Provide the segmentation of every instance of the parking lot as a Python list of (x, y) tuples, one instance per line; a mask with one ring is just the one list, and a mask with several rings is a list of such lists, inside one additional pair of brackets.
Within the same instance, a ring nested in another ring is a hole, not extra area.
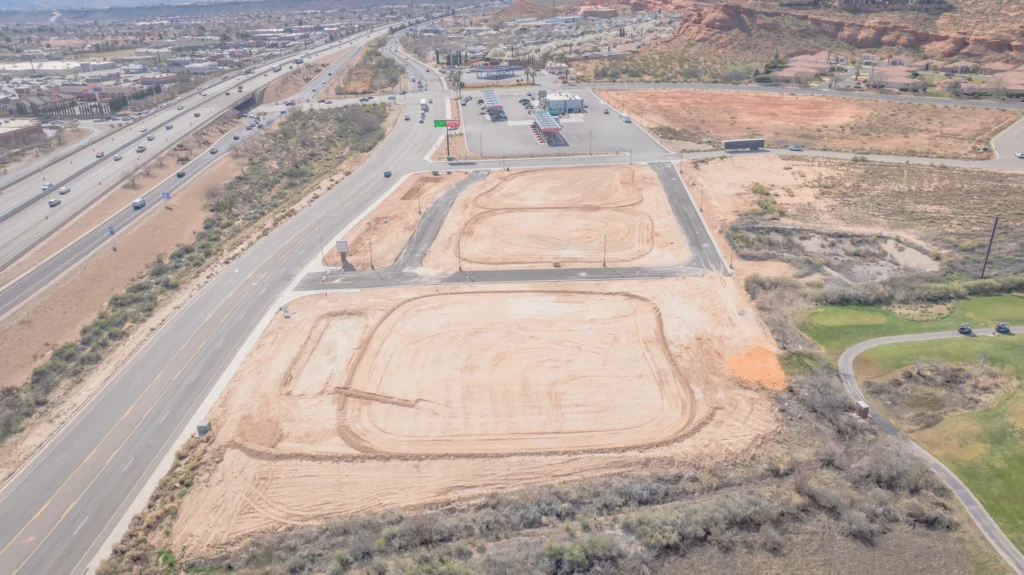
[(574, 113), (559, 117), (562, 128), (561, 134), (567, 145), (554, 146), (539, 142), (531, 128), (533, 117), (529, 112), (544, 112), (538, 109), (528, 110), (517, 100), (526, 96), (527, 87), (520, 91), (499, 94), (507, 119), (492, 121), (490, 114), (482, 113), (476, 95), (463, 109), (463, 128), (469, 150), (486, 157), (515, 157), (545, 155), (564, 155), (660, 152), (665, 151), (637, 126), (623, 122), (619, 114), (609, 106), (609, 114), (603, 114), (605, 106), (590, 90), (572, 91), (580, 95), (589, 107), (585, 113)]

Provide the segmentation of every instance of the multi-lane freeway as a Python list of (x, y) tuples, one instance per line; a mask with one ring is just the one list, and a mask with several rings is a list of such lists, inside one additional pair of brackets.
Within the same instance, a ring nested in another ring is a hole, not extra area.
[[(281, 76), (287, 74), (292, 55), (260, 66), (250, 75), (235, 73), (202, 87), (176, 101), (171, 105), (64, 156), (41, 171), (23, 175), (4, 186), (0, 202), (0, 269), (10, 264), (39, 242), (116, 186), (130, 174), (186, 136)], [(313, 59), (351, 49), (353, 42), (365, 42), (367, 38), (380, 36), (379, 30), (362, 37), (349, 39), (306, 51)], [(67, 186), (71, 189), (66, 195), (58, 195), (57, 189)], [(57, 207), (50, 207), (47, 201), (54, 198), (61, 200)], [(274, 65), (283, 65), (278, 72), (271, 70)], [(47, 184), (53, 185), (49, 191), (42, 188)], [(145, 151), (137, 152), (138, 146), (145, 146)]]

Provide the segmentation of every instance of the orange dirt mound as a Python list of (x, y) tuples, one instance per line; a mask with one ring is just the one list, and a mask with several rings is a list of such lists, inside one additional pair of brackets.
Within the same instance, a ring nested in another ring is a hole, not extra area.
[(730, 356), (727, 360), (727, 364), (731, 373), (745, 382), (759, 385), (774, 390), (781, 390), (785, 388), (786, 377), (777, 358), (773, 352), (761, 346), (756, 346), (747, 350), (746, 354)]

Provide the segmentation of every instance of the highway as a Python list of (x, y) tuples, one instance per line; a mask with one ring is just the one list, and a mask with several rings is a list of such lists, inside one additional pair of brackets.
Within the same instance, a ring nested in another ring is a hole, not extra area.
[[(900, 437), (910, 445), (914, 453), (924, 461), (954, 493), (979, 529), (999, 554), (1018, 575), (1024, 574), (1024, 555), (1013, 544), (970, 490), (950, 469), (904, 434), (877, 412), (872, 410), (870, 416), (871, 421), (875, 422), (886, 433)], [(859, 387), (854, 371), (853, 365), (856, 358), (862, 353), (878, 346), (900, 343), (964, 337), (955, 331), (900, 335), (877, 338), (861, 342), (849, 348), (842, 353), (838, 361), (839, 372), (846, 391), (856, 401), (867, 401)]]
[[(396, 129), (361, 166), (308, 209), (299, 212), (248, 250), (181, 307), (30, 462), (0, 490), (0, 573), (81, 573), (92, 558), (196, 408), (261, 317), (308, 262), (320, 252), (317, 223), (327, 238), (333, 237), (365, 211), (401, 177), (420, 167), (420, 159), (436, 140), (437, 132), (413, 123), (399, 122)], [(383, 179), (383, 170), (391, 170), (397, 179)], [(419, 106), (406, 106), (412, 114)]]
[[(211, 121), (278, 77), (288, 73), (287, 65), (295, 56), (291, 55), (255, 68), (252, 75), (232, 74), (228, 80), (218, 80), (182, 98), (173, 104), (105, 137), (101, 142), (94, 142), (46, 167), (38, 177), (30, 176), (5, 188), (0, 200), (0, 269), (6, 267), (65, 223), (119, 184), (131, 173), (204, 124)], [(350, 48), (354, 38), (306, 51), (314, 58)], [(71, 187), (70, 193), (59, 197), (56, 190), (63, 186)], [(58, 197), (62, 202), (56, 207), (48, 207), (47, 200)], [(43, 192), (42, 185), (51, 182), (54, 188)], [(275, 64), (284, 64), (279, 72), (270, 71)], [(140, 144), (147, 149), (140, 154), (135, 151)], [(113, 158), (118, 154), (124, 157), (119, 162)], [(244, 86), (242, 93), (235, 90), (238, 85)], [(95, 156), (98, 152), (104, 152), (102, 159)], [(372, 36), (378, 36), (383, 32), (375, 31)]]

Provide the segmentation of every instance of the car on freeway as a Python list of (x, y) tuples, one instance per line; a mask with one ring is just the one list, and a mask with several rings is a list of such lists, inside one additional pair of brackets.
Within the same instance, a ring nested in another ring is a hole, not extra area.
[(1024, 152), (1017, 152), (1016, 151), (1015, 156), (1020, 159), (1024, 159)]
[(71, 188), (67, 186), (65, 186), (58, 189), (58, 194), (63, 195), (64, 195), (68, 194), (71, 190)]
[(173, 129), (173, 124), (169, 124), (165, 125), (165, 130), (169, 130)]
[(201, 114), (199, 113), (201, 112), (195, 112), (194, 115), (194, 117), (199, 118)]
[(150, 135), (148, 136), (147, 137), (147, 141), (151, 141), (155, 140), (155, 136), (154, 135)]
[(118, 154), (116, 154), (113, 156), (113, 160), (116, 161), (120, 161), (122, 158), (122, 156)]
[(240, 136), (236, 134), (236, 135), (233, 136), (233, 140), (237, 140), (236, 141), (240, 139)]
[(404, 118), (405, 121), (409, 121), (410, 120), (410, 116), (409, 115), (405, 115)]
[(146, 151), (147, 149), (147, 147), (143, 145), (138, 145), (135, 151), (140, 154)]
[(218, 153), (218, 149), (215, 147), (213, 148), (211, 148), (209, 153), (212, 155), (216, 154)]
[(788, 148), (789, 151), (796, 152), (800, 152), (805, 151), (803, 147), (799, 145), (793, 145)]
[(182, 105), (178, 105), (180, 106), (177, 106), (177, 110), (183, 110), (183, 106)]
[(225, 91), (225, 96), (230, 96), (230, 91), (226, 92)]
[(184, 170), (183, 170), (176, 172), (176, 176), (179, 178), (181, 178), (185, 177), (186, 173)]
[(50, 198), (48, 202), (48, 206), (52, 208), (52, 207), (56, 207), (61, 204), (61, 200), (58, 198)]
[(42, 191), (46, 191), (52, 188), (55, 185), (52, 183), (48, 182), (42, 185)]
[(248, 131), (252, 130), (252, 125), (247, 125), (245, 129)]
[(388, 170), (384, 172), (384, 176), (385, 178), (389, 178), (392, 176), (392, 172), (389, 170)]
[(207, 96), (207, 92), (201, 92), (200, 96)]
[(149, 129), (145, 126), (142, 126), (139, 131), (143, 133), (147, 132), (148, 130)]
[(325, 103), (329, 105), (333, 103), (333, 101), (331, 100), (327, 100)]
[(105, 153), (104, 151), (97, 151), (95, 155), (96, 158), (100, 158), (104, 157)]
[(146, 206), (146, 202), (144, 198), (137, 198), (131, 203), (132, 207), (136, 210), (141, 209)]
[(420, 117), (418, 121), (418, 123), (424, 123), (424, 117)]

